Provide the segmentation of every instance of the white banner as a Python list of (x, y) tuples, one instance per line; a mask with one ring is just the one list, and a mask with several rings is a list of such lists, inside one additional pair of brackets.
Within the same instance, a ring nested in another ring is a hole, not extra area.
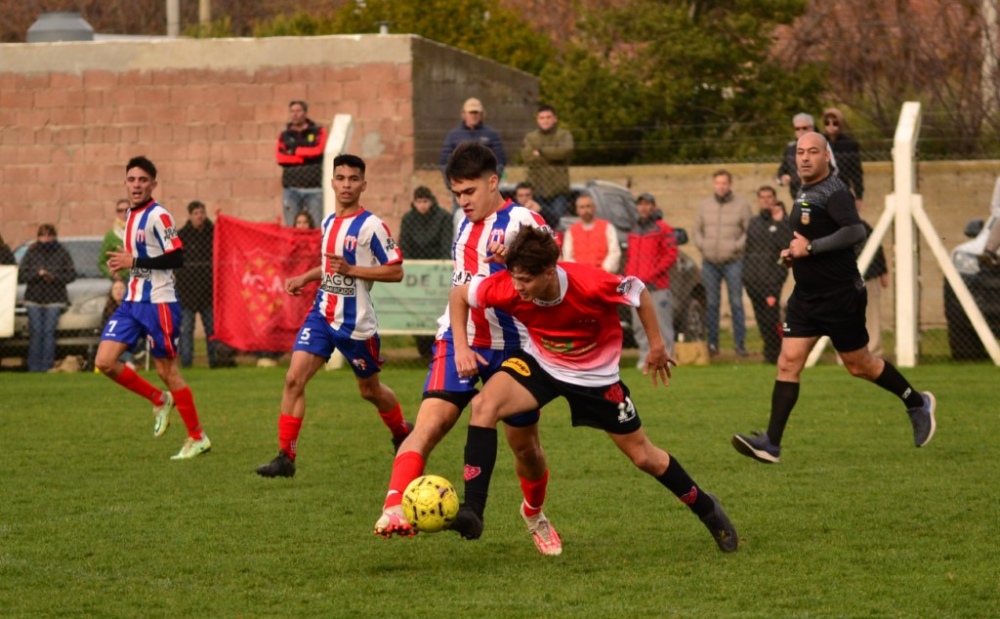
[(17, 275), (19, 269), (15, 266), (0, 265), (0, 337), (11, 337), (14, 333), (14, 314), (16, 299)]

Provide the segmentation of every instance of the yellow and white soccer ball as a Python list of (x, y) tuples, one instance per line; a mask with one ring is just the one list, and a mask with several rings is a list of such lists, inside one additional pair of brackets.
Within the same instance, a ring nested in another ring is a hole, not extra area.
[(413, 480), (404, 491), (402, 498), (402, 509), (407, 520), (417, 531), (430, 533), (441, 531), (454, 521), (459, 510), (459, 500), (456, 490), (450, 482), (442, 477), (433, 475), (424, 475)]

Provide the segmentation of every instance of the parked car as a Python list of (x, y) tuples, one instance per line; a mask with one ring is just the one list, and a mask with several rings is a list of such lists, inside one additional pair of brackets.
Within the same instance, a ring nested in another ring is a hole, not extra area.
[[(57, 358), (75, 354), (84, 355), (88, 360), (99, 342), (102, 328), (102, 316), (112, 283), (99, 271), (97, 263), (102, 241), (100, 236), (81, 237), (60, 237), (59, 241), (69, 252), (77, 273), (77, 279), (66, 286), (70, 303), (60, 316), (56, 336)], [(26, 310), (23, 304), (26, 284), (18, 284), (15, 311), (15, 334), (10, 338), (0, 339), (0, 358), (25, 357), (28, 349), (28, 323)], [(31, 242), (20, 245), (14, 251), (15, 258), (19, 264)]]
[[(1000, 225), (1000, 180), (998, 180), (991, 216), (984, 223), (982, 219), (971, 220), (966, 226), (965, 235), (972, 239), (955, 247), (951, 253), (951, 260), (968, 288), (994, 336), (1000, 338), (1000, 266), (980, 263), (979, 258), (983, 252), (987, 237), (994, 226)], [(988, 359), (987, 353), (950, 284), (944, 280), (944, 300), (949, 342), (953, 360), (975, 360)]]
[[(678, 338), (682, 333), (686, 341), (704, 340), (705, 336), (705, 295), (700, 268), (697, 262), (682, 251), (678, 251), (677, 260), (671, 270), (670, 279), (674, 302), (674, 331)], [(584, 184), (573, 184), (572, 189), (574, 196), (586, 191), (594, 198), (597, 217), (608, 220), (616, 229), (623, 254), (622, 267), (628, 250), (627, 235), (638, 220), (636, 201), (628, 188), (608, 181), (594, 180)], [(631, 325), (631, 312), (622, 306), (619, 312), (625, 334), (624, 339), (626, 347), (635, 347)], [(564, 231), (577, 220), (575, 213), (562, 217), (558, 227), (560, 231)], [(689, 240), (685, 229), (675, 228), (678, 245), (685, 245)], [(504, 184), (499, 190), (507, 197), (513, 197), (514, 185)]]

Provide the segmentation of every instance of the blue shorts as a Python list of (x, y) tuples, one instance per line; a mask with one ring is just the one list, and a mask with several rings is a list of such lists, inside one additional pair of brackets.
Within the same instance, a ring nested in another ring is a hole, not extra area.
[[(424, 388), (424, 399), (433, 398), (442, 399), (455, 404), (461, 412), (478, 392), (476, 386), (480, 378), (484, 383), (500, 370), (502, 364), (516, 350), (496, 350), (487, 348), (473, 347), (472, 350), (482, 356), (488, 363), (484, 366), (480, 366), (478, 375), (466, 378), (458, 375), (455, 365), (455, 357), (453, 341), (445, 339), (437, 339), (434, 344), (433, 354)], [(507, 424), (516, 427), (530, 426), (538, 422), (540, 417), (540, 411), (536, 410), (512, 416), (502, 420)]]
[(178, 351), (179, 326), (181, 322), (181, 310), (179, 302), (155, 303), (124, 301), (115, 311), (105, 325), (101, 339), (123, 343), (130, 347), (143, 337), (150, 343), (150, 355), (156, 358), (172, 359), (177, 357)]
[(377, 334), (366, 340), (355, 340), (333, 329), (319, 312), (311, 310), (307, 316), (296, 338), (293, 351), (302, 351), (328, 360), (335, 350), (339, 350), (349, 363), (356, 376), (366, 378), (378, 373), (384, 360), (380, 356), (380, 338)]

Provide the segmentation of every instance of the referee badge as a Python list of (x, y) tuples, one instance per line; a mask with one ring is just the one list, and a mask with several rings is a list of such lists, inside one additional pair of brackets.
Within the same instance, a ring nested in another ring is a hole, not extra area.
[(802, 208), (800, 216), (800, 221), (802, 225), (809, 225), (811, 220), (811, 213), (810, 209), (806, 208)]

